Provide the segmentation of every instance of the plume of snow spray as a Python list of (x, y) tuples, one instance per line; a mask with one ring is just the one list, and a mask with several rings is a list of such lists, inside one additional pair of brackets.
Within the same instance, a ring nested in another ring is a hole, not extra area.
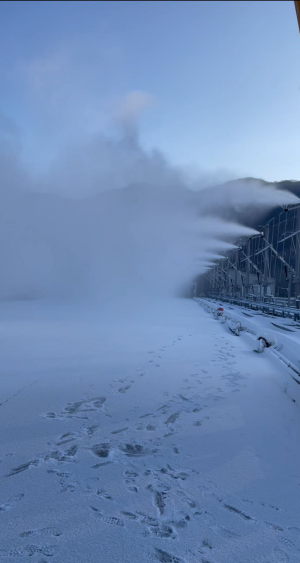
[[(164, 157), (157, 150), (148, 153), (141, 148), (137, 137), (136, 114), (151, 101), (147, 97), (136, 93), (125, 100), (120, 116), (123, 134), (120, 139), (97, 136), (78, 144), (62, 154), (44, 176), (33, 178), (22, 166), (16, 147), (9, 146), (5, 139), (0, 146), (0, 161), (3, 165), (0, 172), (0, 266), (1, 270), (0, 299), (74, 298), (87, 299), (107, 304), (117, 300), (156, 299), (180, 294), (187, 284), (219, 257), (219, 253), (231, 248), (239, 237), (253, 234), (253, 230), (229, 220), (232, 209), (251, 212), (262, 206), (271, 208), (283, 203), (293, 203), (299, 200), (293, 195), (270, 188), (236, 184), (230, 187), (190, 190), (186, 186), (183, 172), (169, 165)], [(73, 187), (75, 197), (71, 197)]]

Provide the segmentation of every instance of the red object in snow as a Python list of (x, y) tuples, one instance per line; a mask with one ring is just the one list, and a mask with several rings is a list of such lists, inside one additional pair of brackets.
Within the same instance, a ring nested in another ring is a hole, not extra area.
[(223, 312), (223, 309), (224, 308), (220, 307), (216, 310), (221, 311)]

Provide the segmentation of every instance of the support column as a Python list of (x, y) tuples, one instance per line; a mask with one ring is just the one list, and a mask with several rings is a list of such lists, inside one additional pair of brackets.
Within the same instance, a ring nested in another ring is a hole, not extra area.
[[(295, 247), (296, 245), (295, 256), (295, 294), (296, 300), (300, 295), (300, 234), (299, 232), (296, 236)], [(297, 210), (296, 231), (300, 231), (300, 206)]]
[[(249, 294), (250, 286), (250, 261), (248, 260), (246, 260), (246, 283), (245, 287), (246, 293), (245, 298), (248, 292)], [(250, 258), (251, 248), (251, 239), (248, 239), (247, 244), (247, 257)]]
[(264, 289), (263, 296), (267, 295), (267, 290), (269, 283), (268, 279), (269, 277), (269, 247), (268, 249), (269, 243), (269, 225), (266, 225), (264, 228), (265, 245), (264, 258), (264, 278), (263, 283)]
[(235, 252), (235, 264), (234, 281), (234, 293), (233, 297), (235, 297), (236, 291), (237, 293), (238, 283), (238, 255), (239, 251), (238, 248)]

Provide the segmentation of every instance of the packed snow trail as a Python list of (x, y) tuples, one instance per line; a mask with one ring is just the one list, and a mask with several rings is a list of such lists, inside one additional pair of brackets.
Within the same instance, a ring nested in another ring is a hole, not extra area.
[(235, 337), (191, 300), (176, 300), (145, 310), (145, 305), (129, 311), (119, 309), (114, 317), (74, 310), (26, 304), (1, 307), (1, 343), (2, 355), (0, 423), (1, 427), (0, 499), (1, 557), (3, 561), (67, 562), (136, 563), (151, 561), (163, 563), (273, 563), (298, 562), (300, 558), (299, 496), (300, 492), (299, 407), (288, 398), (280, 383), (283, 366), (253, 352), (242, 338)]

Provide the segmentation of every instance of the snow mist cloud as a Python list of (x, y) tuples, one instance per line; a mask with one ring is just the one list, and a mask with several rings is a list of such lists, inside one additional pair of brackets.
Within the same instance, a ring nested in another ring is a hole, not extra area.
[(77, 138), (56, 156), (49, 168), (42, 173), (33, 175), (22, 163), (19, 132), (4, 116), (0, 121), (0, 269), (0, 299), (72, 299), (89, 300), (107, 305), (112, 302), (164, 298), (182, 294), (194, 278), (206, 269), (219, 253), (231, 247), (239, 236), (253, 234), (253, 230), (229, 220), (233, 212), (273, 207), (282, 203), (291, 203), (297, 200), (293, 195), (266, 186), (237, 184), (216, 188), (202, 189), (201, 182), (188, 183), (182, 170), (169, 164), (158, 150), (147, 152), (141, 148), (138, 138), (137, 119), (140, 113), (154, 102), (150, 95), (140, 92), (131, 92), (119, 104), (113, 118), (119, 125), (119, 132), (113, 135), (87, 134)]

